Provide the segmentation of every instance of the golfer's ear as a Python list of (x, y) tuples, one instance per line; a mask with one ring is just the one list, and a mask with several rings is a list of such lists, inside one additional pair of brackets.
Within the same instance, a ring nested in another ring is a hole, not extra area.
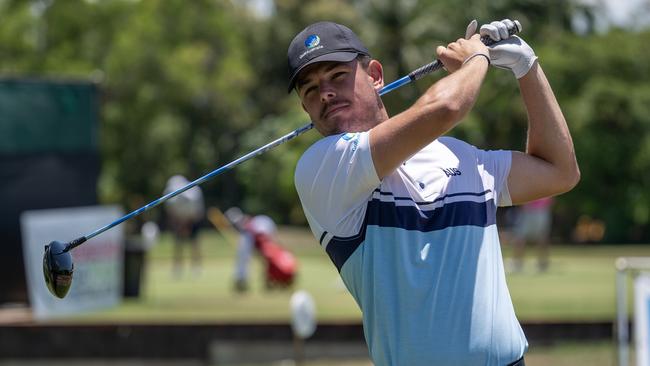
[(301, 105), (304, 111), (307, 112), (304, 102), (301, 102)]
[(384, 86), (383, 71), (383, 67), (379, 61), (373, 59), (369, 62), (368, 69), (368, 74), (372, 79), (373, 85), (375, 89), (379, 89)]

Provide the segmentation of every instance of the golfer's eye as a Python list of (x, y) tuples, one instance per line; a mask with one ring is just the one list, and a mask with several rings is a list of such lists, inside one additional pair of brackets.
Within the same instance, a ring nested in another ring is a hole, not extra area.
[(316, 90), (316, 86), (315, 88), (314, 84), (303, 89), (304, 91), (303, 93), (303, 97), (306, 97), (311, 93)]
[(339, 80), (343, 78), (345, 76), (346, 72), (342, 71), (338, 71), (340, 72), (336, 72), (333, 76), (334, 81), (335, 80)]

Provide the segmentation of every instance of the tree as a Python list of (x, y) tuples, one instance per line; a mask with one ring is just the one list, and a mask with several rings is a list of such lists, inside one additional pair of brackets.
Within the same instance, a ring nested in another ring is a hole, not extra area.
[[(159, 196), (167, 178), (174, 174), (181, 174), (193, 179), (215, 168), (216, 164), (229, 161), (237, 150), (239, 137), (251, 124), (254, 114), (254, 102), (248, 96), (252, 87), (253, 77), (243, 33), (242, 15), (229, 2), (199, 1), (150, 1), (133, 3), (128, 16), (120, 19), (122, 31), (115, 35), (114, 45), (105, 62), (107, 95), (105, 107), (105, 129), (102, 135), (107, 159), (102, 182), (106, 199), (110, 201), (120, 200), (124, 202), (133, 191), (146, 198)], [(217, 184), (207, 186), (206, 195), (210, 201), (217, 201), (225, 197), (241, 197), (234, 175), (224, 175)]]
[[(314, 20), (331, 20), (352, 26), (375, 56), (383, 62), (387, 83), (434, 59), (435, 47), (460, 38), (472, 17), (482, 22), (509, 17), (523, 21), (524, 37), (538, 53), (572, 129), (583, 178), (577, 189), (557, 199), (561, 234), (567, 238), (579, 215), (587, 214), (607, 221), (607, 241), (650, 240), (650, 198), (646, 190), (650, 165), (649, 76), (648, 32), (616, 31), (601, 35), (593, 34), (593, 10), (569, 0), (470, 2), (419, 0), (359, 0), (352, 3), (340, 0), (276, 0), (274, 15), (262, 19), (246, 11), (246, 1), (178, 0), (30, 1), (0, 0), (0, 72), (7, 75), (85, 79), (96, 80), (104, 92), (101, 133), (103, 167), (100, 188), (103, 202), (120, 202), (133, 209), (160, 195), (168, 176), (180, 173), (193, 179), (309, 122), (294, 94), (287, 94), (286, 50), (293, 35)], [(248, 212), (269, 214), (282, 223), (305, 223), (293, 184), (293, 170), (299, 156), (320, 135), (312, 131), (219, 177), (203, 187), (209, 204), (242, 206)], [(526, 120), (516, 81), (508, 71), (491, 70), (473, 112), (450, 133), (482, 148), (524, 149)], [(420, 93), (445, 73), (440, 72), (383, 97), (392, 115), (411, 105)], [(587, 19), (587, 26), (579, 36), (572, 33), (572, 23), (577, 13)]]
[(563, 108), (574, 137), (574, 142), (582, 173), (581, 182), (573, 191), (562, 197), (560, 209), (565, 221), (574, 222), (581, 214), (602, 220), (606, 223), (606, 242), (647, 242), (650, 238), (650, 194), (647, 188), (650, 181), (650, 111), (650, 72), (646, 66), (650, 60), (650, 50), (645, 46), (650, 39), (650, 31), (640, 33), (613, 31), (608, 34), (589, 37), (565, 37), (558, 43), (539, 50)]

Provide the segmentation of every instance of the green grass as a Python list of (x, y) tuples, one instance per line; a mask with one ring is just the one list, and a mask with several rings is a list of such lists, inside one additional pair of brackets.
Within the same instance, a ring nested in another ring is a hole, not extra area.
[[(530, 258), (523, 272), (509, 275), (507, 279), (516, 312), (520, 320), (567, 321), (612, 320), (615, 316), (615, 281), (616, 271), (614, 263), (618, 256), (650, 256), (650, 245), (626, 246), (577, 246), (556, 246), (551, 249), (551, 265), (548, 272), (540, 273), (535, 271), (534, 258)], [(509, 250), (504, 250), (504, 256), (509, 257)], [(531, 257), (535, 254), (531, 252)]]
[[(566, 246), (554, 246), (551, 250), (551, 265), (547, 273), (536, 273), (534, 254), (531, 250), (524, 272), (508, 275), (508, 284), (517, 315), (522, 320), (569, 321), (614, 320), (616, 308), (616, 270), (613, 263), (619, 256), (650, 256), (650, 245), (597, 245), (586, 246), (568, 245)], [(509, 251), (507, 247), (503, 256), (509, 257)], [(630, 282), (628, 288), (630, 297), (632, 287)]]
[[(289, 302), (292, 290), (266, 290), (263, 281), (263, 268), (259, 258), (252, 259), (250, 271), (251, 280), (249, 292), (240, 295), (232, 291), (236, 236), (233, 232), (225, 238), (207, 229), (200, 236), (203, 262), (200, 275), (194, 275), (189, 267), (189, 250), (185, 253), (186, 269), (179, 279), (172, 274), (172, 255), (173, 243), (170, 236), (164, 235), (160, 243), (147, 253), (146, 269), (140, 298), (133, 300), (127, 300), (115, 308), (71, 318), (65, 318), (60, 321), (99, 322), (208, 322), (285, 322), (290, 319)], [(361, 318), (358, 307), (343, 285), (334, 266), (318, 246), (309, 232), (303, 229), (283, 228), (279, 238), (298, 257), (299, 265), (298, 276), (293, 290), (303, 289), (308, 290), (315, 300), (319, 320), (336, 321), (356, 321)]]
[[(255, 259), (251, 268), (252, 282), (248, 294), (235, 294), (231, 287), (237, 237), (233, 232), (225, 238), (208, 229), (199, 236), (203, 252), (203, 264), (200, 276), (194, 276), (187, 270), (180, 279), (172, 276), (172, 242), (169, 236), (163, 236), (161, 242), (147, 253), (146, 269), (140, 298), (133, 300), (126, 300), (119, 307), (72, 318), (60, 319), (67, 322), (198, 322), (285, 322), (290, 319), (289, 302), (291, 291), (266, 291), (263, 286), (260, 260)], [(522, 321), (551, 320), (555, 321), (612, 320), (615, 312), (615, 274), (614, 261), (619, 256), (650, 256), (650, 246), (553, 246), (550, 270), (544, 274), (535, 272), (533, 258), (529, 259), (522, 273), (508, 275), (508, 283), (518, 317)], [(281, 228), (280, 240), (295, 253), (299, 261), (299, 276), (293, 290), (304, 289), (310, 292), (315, 299), (319, 321), (359, 321), (360, 312), (355, 302), (345, 289), (328, 257), (318, 246), (308, 230), (293, 228)], [(509, 248), (504, 247), (504, 256), (509, 257)]]

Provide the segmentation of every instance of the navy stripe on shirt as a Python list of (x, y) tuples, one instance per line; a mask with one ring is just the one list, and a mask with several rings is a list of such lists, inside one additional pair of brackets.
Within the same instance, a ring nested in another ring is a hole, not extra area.
[(454, 193), (438, 197), (432, 201), (428, 202), (418, 202), (414, 201), (411, 197), (406, 197), (396, 196), (391, 192), (382, 192), (378, 187), (374, 192), (378, 193), (382, 196), (392, 196), (395, 201), (410, 201), (415, 203), (418, 205), (426, 205), (438, 202), (443, 200), (447, 198), (461, 196), (473, 196), (478, 197), (483, 196), (493, 191), (489, 189), (481, 192), (476, 193), (472, 192), (462, 192)]
[[(486, 227), (496, 223), (496, 205), (493, 199), (482, 202), (463, 201), (448, 203), (441, 207), (427, 211), (421, 210), (414, 206), (398, 206), (393, 202), (383, 202), (378, 199), (372, 199), (368, 204), (361, 232), (353, 237), (333, 237), (327, 245), (326, 251), (339, 272), (346, 261), (365, 239), (367, 225), (373, 225), (383, 227), (388, 227), (427, 232), (458, 226), (473, 226)], [(480, 194), (466, 193), (465, 195), (477, 196), (487, 194), (487, 191)], [(456, 196), (461, 194), (453, 194), (445, 197)]]

